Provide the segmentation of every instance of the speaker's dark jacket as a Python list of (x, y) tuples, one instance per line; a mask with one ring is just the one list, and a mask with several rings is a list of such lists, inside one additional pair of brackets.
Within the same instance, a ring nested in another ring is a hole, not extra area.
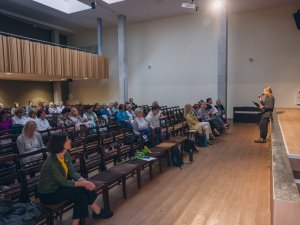
[(267, 96), (262, 102), (261, 100), (261, 104), (265, 107), (264, 108), (262, 111), (262, 118), (266, 118), (266, 119), (270, 118), (274, 109), (275, 99), (273, 95), (269, 96)]

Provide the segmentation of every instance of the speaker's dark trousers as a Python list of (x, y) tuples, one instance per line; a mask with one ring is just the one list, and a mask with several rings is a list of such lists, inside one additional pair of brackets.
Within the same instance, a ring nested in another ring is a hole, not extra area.
[(82, 187), (59, 187), (54, 193), (50, 193), (44, 194), (39, 193), (39, 197), (41, 201), (42, 202), (46, 204), (57, 204), (63, 202), (67, 200), (74, 202), (73, 217), (73, 219), (79, 219), (84, 218), (89, 216), (88, 209), (88, 205), (89, 205), (93, 204), (97, 197), (97, 193), (94, 191), (89, 191)]
[(259, 126), (260, 130), (260, 138), (263, 138), (261, 139), (266, 140), (267, 134), (268, 134), (268, 130), (269, 118), (263, 118), (263, 117), (262, 115)]

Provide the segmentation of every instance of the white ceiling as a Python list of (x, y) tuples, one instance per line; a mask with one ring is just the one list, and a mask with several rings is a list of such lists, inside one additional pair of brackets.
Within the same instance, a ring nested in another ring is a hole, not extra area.
[[(110, 5), (98, 0), (96, 9), (92, 9), (79, 12), (69, 15), (42, 5), (31, 0), (0, 0), (0, 12), (3, 13), (26, 20), (41, 24), (47, 27), (51, 27), (68, 32), (75, 33), (85, 29), (96, 29), (96, 17), (102, 17), (104, 26), (113, 26), (117, 24), (117, 15), (126, 15), (129, 23), (178, 15), (188, 13), (196, 13), (190, 10), (181, 8), (181, 4), (184, 2), (190, 2), (193, 0), (126, 0), (122, 2), (111, 4)], [(227, 0), (228, 4), (228, 10), (231, 12), (239, 12), (259, 9), (273, 7), (283, 4), (287, 4), (295, 2), (299, 2), (299, 0)], [(201, 11), (206, 9), (213, 0), (195, 0), (198, 4), (200, 9), (197, 13), (200, 13)], [(84, 3), (90, 4), (92, 0), (79, 0)]]

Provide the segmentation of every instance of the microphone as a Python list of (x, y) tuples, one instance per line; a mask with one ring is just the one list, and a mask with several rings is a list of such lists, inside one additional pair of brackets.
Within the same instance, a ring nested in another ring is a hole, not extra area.
[(260, 97), (264, 96), (264, 93), (263, 93), (256, 98), (260, 98)]

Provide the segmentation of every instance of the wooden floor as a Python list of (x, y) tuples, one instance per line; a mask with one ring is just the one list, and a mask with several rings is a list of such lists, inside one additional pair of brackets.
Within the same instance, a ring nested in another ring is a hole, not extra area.
[[(269, 144), (256, 144), (252, 141), (257, 138), (259, 134), (258, 126), (254, 124), (235, 124), (226, 134), (218, 138), (218, 142), (207, 148), (200, 148), (200, 152), (194, 155), (194, 162), (190, 164), (184, 164), (183, 169), (164, 167), (163, 173), (158, 174), (158, 167), (155, 168), (154, 181), (149, 181), (147, 170), (143, 175), (143, 187), (138, 191), (134, 179), (129, 179), (128, 200), (123, 200), (120, 186), (111, 191), (111, 205), (114, 215), (111, 219), (99, 221), (87, 220), (87, 224), (112, 225), (270, 225), (270, 173), (268, 153)], [(65, 218), (63, 224), (70, 224), (71, 213)], [(188, 162), (187, 155), (184, 162)], [(98, 202), (101, 203), (101, 197)]]
[(280, 125), (286, 145), (287, 148), (288, 154), (293, 154), (300, 155), (300, 137), (300, 109), (278, 109), (277, 111), (279, 112), (278, 117)]

